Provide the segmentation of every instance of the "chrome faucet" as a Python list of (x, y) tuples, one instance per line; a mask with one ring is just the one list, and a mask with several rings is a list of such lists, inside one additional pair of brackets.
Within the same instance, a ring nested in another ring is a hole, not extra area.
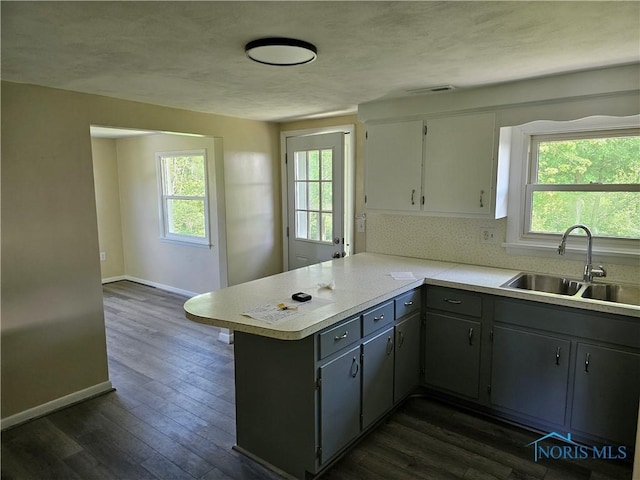
[(602, 265), (595, 268), (592, 265), (592, 242), (593, 238), (590, 229), (585, 225), (579, 223), (568, 228), (563, 235), (561, 242), (557, 250), (559, 255), (563, 255), (565, 252), (567, 238), (571, 231), (575, 229), (580, 229), (584, 230), (587, 236), (587, 243), (586, 262), (583, 273), (583, 280), (586, 282), (591, 282), (594, 276), (599, 277), (606, 277), (606, 271)]

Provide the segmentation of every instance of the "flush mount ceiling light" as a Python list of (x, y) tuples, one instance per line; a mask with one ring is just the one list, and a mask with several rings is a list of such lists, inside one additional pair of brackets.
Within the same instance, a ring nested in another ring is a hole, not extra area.
[(313, 44), (303, 41), (295, 39), (276, 37), (278, 38), (265, 38), (252, 41), (245, 45), (245, 54), (252, 60), (262, 64), (278, 66), (292, 66), (306, 64), (314, 61), (317, 57), (317, 49)]

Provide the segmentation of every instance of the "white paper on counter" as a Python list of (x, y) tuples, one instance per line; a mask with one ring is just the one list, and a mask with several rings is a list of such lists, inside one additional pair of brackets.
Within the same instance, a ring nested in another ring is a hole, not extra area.
[[(269, 304), (259, 306), (242, 313), (242, 315), (246, 316), (269, 323), (275, 323), (300, 312), (311, 311), (333, 302), (329, 300), (315, 297), (307, 302), (296, 302), (291, 300)], [(283, 303), (289, 307), (297, 307), (297, 309), (280, 309), (277, 305)]]
[(389, 275), (396, 280), (417, 280), (417, 279), (413, 273), (414, 272), (391, 272)]

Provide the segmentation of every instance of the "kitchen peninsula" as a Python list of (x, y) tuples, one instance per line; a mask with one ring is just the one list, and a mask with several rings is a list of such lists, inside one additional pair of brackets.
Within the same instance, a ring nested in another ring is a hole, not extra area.
[[(582, 324), (599, 333), (605, 347), (620, 346), (619, 359), (632, 376), (640, 373), (640, 307), (501, 287), (519, 271), (368, 253), (364, 253), (283, 273), (197, 296), (184, 303), (189, 320), (235, 330), (235, 357), (237, 450), (289, 477), (304, 479), (319, 475), (367, 431), (372, 428), (419, 385), (509, 420), (540, 429), (572, 427), (578, 438), (625, 441), (636, 432), (628, 429), (631, 413), (636, 421), (638, 392), (627, 392), (628, 405), (608, 404), (602, 407), (613, 412), (625, 410), (623, 418), (610, 424), (579, 424), (577, 419), (587, 401), (590, 386), (579, 383), (580, 354), (587, 346)], [(514, 405), (501, 401), (510, 380), (512, 360), (506, 350), (495, 351), (491, 367), (494, 315), (499, 342), (521, 341), (524, 348), (547, 348), (539, 334), (530, 336), (528, 318), (564, 318), (559, 328), (545, 322), (543, 327), (553, 332), (550, 341), (552, 372), (567, 392), (556, 416), (546, 416), (529, 409), (530, 405)], [(461, 360), (438, 361), (466, 379), (463, 391), (435, 371), (425, 345), (436, 347), (450, 341), (459, 334), (464, 338), (460, 344), (454, 343), (442, 353), (461, 352)], [(279, 319), (260, 320), (242, 314), (260, 307), (295, 304), (290, 295), (302, 291), (314, 298)], [(493, 381), (494, 398), (483, 386)], [(592, 365), (590, 378), (598, 378), (597, 368)], [(319, 287), (331, 283), (335, 288)], [(582, 392), (579, 400), (573, 392)], [(499, 361), (506, 359), (502, 370)]]

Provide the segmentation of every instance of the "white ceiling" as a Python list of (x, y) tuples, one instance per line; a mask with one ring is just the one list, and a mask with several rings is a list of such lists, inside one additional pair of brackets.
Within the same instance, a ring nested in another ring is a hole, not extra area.
[[(640, 2), (483, 2), (380, 1), (304, 2), (214, 2), (166, 1), (116, 2), (2, 2), (2, 80), (35, 84), (211, 113), (272, 121), (354, 112), (358, 104), (382, 98), (407, 95), (407, 91), (449, 83), (460, 89), (540, 76), (640, 62)], [(253, 63), (244, 56), (245, 43), (266, 36), (294, 37), (316, 44), (319, 58), (309, 65), (282, 68)]]

